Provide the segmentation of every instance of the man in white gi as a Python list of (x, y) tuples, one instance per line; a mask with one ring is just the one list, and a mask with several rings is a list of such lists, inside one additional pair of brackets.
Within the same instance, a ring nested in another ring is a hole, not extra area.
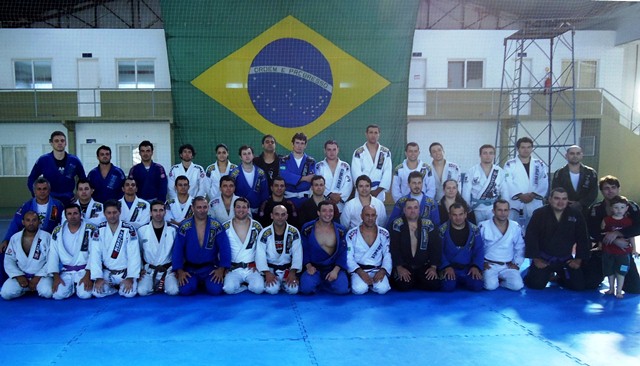
[(361, 175), (356, 180), (356, 187), (357, 193), (355, 197), (346, 203), (342, 214), (340, 218), (340, 222), (345, 228), (350, 229), (358, 226), (362, 221), (361, 214), (363, 206), (371, 206), (376, 210), (377, 214), (376, 224), (380, 226), (384, 226), (387, 220), (386, 208), (381, 200), (372, 195), (371, 190), (371, 179), (365, 175)]
[(164, 202), (155, 199), (151, 204), (151, 223), (141, 226), (138, 230), (138, 235), (141, 248), (144, 267), (138, 283), (137, 293), (142, 296), (149, 295), (155, 292), (163, 292), (169, 295), (177, 295), (179, 291), (177, 278), (172, 270), (172, 250), (177, 231), (175, 227), (165, 222), (165, 218), (166, 212)]
[(509, 219), (509, 215), (510, 209), (509, 202), (503, 199), (500, 199), (493, 203), (493, 218), (480, 223), (479, 227), (481, 235), (484, 241), (484, 270), (483, 274), (484, 288), (488, 290), (494, 290), (500, 286), (516, 291), (520, 290), (524, 285), (519, 269), (524, 260), (524, 249), (525, 245), (522, 230), (519, 224), (515, 221)]
[(353, 294), (365, 294), (371, 287), (373, 292), (380, 294), (384, 294), (390, 290), (390, 286), (388, 278), (392, 270), (392, 261), (389, 249), (390, 236), (388, 231), (382, 227), (376, 224), (377, 212), (372, 206), (364, 206), (361, 213), (362, 223), (358, 226), (353, 228), (347, 233), (346, 240), (348, 249), (347, 256), (347, 264), (349, 273), (351, 273), (351, 286)]
[(406, 159), (400, 164), (395, 167), (392, 186), (392, 196), (395, 203), (402, 197), (407, 195), (411, 192), (408, 182), (409, 173), (416, 171), (420, 172), (423, 178), (423, 186), (421, 190), (426, 196), (432, 199), (435, 197), (436, 190), (434, 176), (431, 167), (427, 163), (422, 161), (419, 159), (420, 151), (419, 145), (414, 142), (409, 142), (405, 148), (405, 153)]
[(223, 223), (234, 218), (234, 213), (233, 204), (238, 197), (234, 194), (235, 190), (235, 180), (229, 175), (220, 177), (220, 194), (212, 199), (209, 204), (209, 208), (208, 215)]
[[(252, 292), (258, 294), (262, 293), (265, 288), (265, 281), (261, 274), (256, 268), (255, 255), (258, 238), (258, 234), (262, 231), (262, 226), (256, 221), (251, 219), (249, 215), (249, 203), (246, 198), (240, 197), (234, 203), (234, 218), (224, 223), (223, 226), (229, 239), (231, 251), (231, 267), (224, 279), (223, 291), (228, 294), (236, 294), (248, 289)], [(247, 282), (247, 286), (242, 284)]]
[(175, 181), (178, 176), (184, 175), (189, 179), (190, 185), (189, 195), (193, 197), (200, 196), (204, 196), (206, 192), (205, 172), (203, 167), (192, 162), (196, 155), (194, 147), (190, 144), (187, 144), (180, 146), (179, 151), (181, 162), (172, 166), (169, 171), (168, 178), (168, 198), (175, 198), (177, 194), (175, 187)]
[(371, 187), (371, 194), (384, 203), (385, 197), (385, 191), (391, 189), (392, 175), (392, 166), (391, 154), (389, 149), (379, 144), (380, 130), (379, 126), (375, 125), (369, 125), (366, 129), (366, 136), (367, 140), (365, 144), (355, 150), (353, 154), (351, 166), (352, 178), (354, 182), (360, 175), (366, 175), (372, 180)]
[(353, 188), (350, 165), (346, 162), (340, 160), (338, 156), (339, 152), (339, 146), (335, 140), (329, 140), (324, 143), (325, 159), (316, 164), (316, 174), (322, 176), (325, 181), (325, 190), (324, 194), (331, 202), (335, 204), (341, 213), (345, 203), (348, 200)]
[(470, 169), (464, 179), (462, 195), (465, 200), (474, 212), (476, 218), (476, 222), (481, 222), (490, 219), (492, 215), (492, 204), (503, 194), (504, 184), (504, 172), (500, 167), (494, 164), (495, 153), (495, 149), (492, 145), (486, 144), (481, 146), (479, 150), (481, 162)]
[(443, 184), (448, 180), (452, 179), (457, 181), (460, 186), (461, 172), (459, 167), (456, 163), (445, 160), (443, 145), (438, 142), (434, 142), (429, 147), (430, 155), (433, 159), (431, 164), (433, 173), (436, 192), (434, 200), (438, 203), (444, 195)]
[(298, 274), (302, 268), (302, 249), (300, 233), (295, 227), (287, 223), (288, 214), (286, 208), (282, 205), (276, 205), (271, 214), (272, 224), (266, 227), (259, 233), (255, 257), (256, 267), (258, 271), (264, 274), (265, 280), (265, 292), (272, 294), (277, 294), (281, 288), (288, 294), (296, 294), (298, 291)]
[(0, 290), (0, 296), (6, 300), (17, 298), (29, 291), (37, 291), (39, 296), (46, 298), (52, 298), (52, 278), (48, 277), (46, 263), (51, 237), (49, 233), (39, 228), (40, 222), (38, 214), (34, 211), (26, 211), (22, 218), (23, 229), (12, 236), (9, 241), (4, 259), (4, 267), (9, 278), (5, 282)]
[(137, 283), (141, 270), (141, 263), (140, 250), (137, 233), (133, 226), (120, 220), (120, 209), (118, 201), (110, 200), (104, 203), (104, 210), (107, 222), (101, 223), (94, 232), (90, 249), (89, 269), (91, 273), (91, 278), (94, 282), (93, 295), (100, 298), (118, 293), (122, 296), (130, 298), (135, 296), (137, 292)]
[(503, 167), (505, 178), (505, 199), (509, 201), (511, 210), (510, 219), (517, 221), (521, 226), (524, 231), (528, 223), (534, 210), (543, 206), (543, 202), (548, 190), (549, 184), (546, 164), (540, 160), (531, 157), (533, 150), (533, 140), (528, 137), (524, 137), (517, 140), (516, 145), (518, 153), (518, 157), (508, 160)]
[(47, 260), (47, 269), (49, 274), (53, 276), (53, 299), (60, 300), (70, 298), (75, 292), (80, 299), (91, 299), (93, 285), (90, 272), (87, 267), (89, 259), (89, 248), (92, 235), (97, 227), (93, 224), (84, 220), (81, 214), (80, 207), (76, 204), (72, 204), (65, 207), (64, 213), (66, 220), (52, 232), (52, 238)]
[(206, 178), (204, 183), (207, 195), (210, 200), (219, 195), (220, 193), (220, 180), (222, 176), (229, 175), (231, 171), (237, 167), (237, 164), (231, 163), (228, 159), (229, 152), (226, 144), (221, 143), (217, 145), (215, 150), (216, 154), (216, 161), (205, 169)]
[(119, 201), (121, 214), (120, 217), (124, 222), (131, 224), (136, 229), (150, 222), (150, 206), (148, 202), (137, 197), (137, 188), (136, 181), (130, 177), (125, 180), (123, 187), (124, 195)]
[[(106, 221), (103, 211), (102, 203), (95, 201), (92, 197), (94, 190), (89, 181), (85, 179), (79, 179), (76, 185), (76, 200), (72, 203), (78, 204), (81, 209), (81, 215), (84, 221), (91, 223), (96, 226), (100, 223)], [(64, 223), (66, 219), (66, 215), (63, 215), (62, 222)]]
[(165, 217), (167, 222), (176, 226), (180, 226), (181, 222), (193, 216), (192, 203), (193, 197), (189, 195), (189, 179), (185, 176), (178, 176), (175, 181), (177, 196), (174, 198), (169, 198), (166, 203), (166, 213)]

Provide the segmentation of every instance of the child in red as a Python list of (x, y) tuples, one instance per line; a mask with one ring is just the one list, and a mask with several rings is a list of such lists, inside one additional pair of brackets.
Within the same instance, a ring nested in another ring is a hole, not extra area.
[[(603, 274), (608, 277), (609, 289), (605, 294), (615, 294), (617, 298), (623, 298), (622, 289), (631, 258), (631, 253), (636, 253), (634, 239), (626, 239), (619, 236), (613, 243), (603, 246), (603, 255), (602, 259), (603, 267)], [(610, 204), (612, 215), (604, 218), (601, 225), (604, 232), (618, 231), (633, 224), (631, 218), (625, 214), (629, 208), (627, 198), (620, 196), (615, 196), (610, 200)], [(615, 286), (617, 281), (617, 287)]]

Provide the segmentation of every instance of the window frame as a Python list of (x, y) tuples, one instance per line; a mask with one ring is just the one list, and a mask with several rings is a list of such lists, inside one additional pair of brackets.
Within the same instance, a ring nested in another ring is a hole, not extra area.
[[(116, 84), (118, 89), (156, 89), (155, 66), (155, 58), (120, 58), (115, 60), (116, 66)], [(123, 84), (121, 81), (121, 62), (126, 62), (133, 63), (134, 68), (133, 71), (134, 80), (133, 83)], [(139, 69), (139, 63), (143, 62), (148, 63), (150, 62), (152, 67), (152, 82), (150, 87), (145, 85), (146, 81), (140, 81), (140, 76), (141, 72)]]
[[(18, 58), (12, 60), (12, 70), (14, 85), (14, 89), (23, 90), (27, 90), (44, 89), (46, 90), (53, 89), (53, 75), (52, 71), (53, 67), (53, 59), (49, 58), (35, 58), (31, 59), (27, 58)], [(30, 75), (31, 79), (28, 87), (21, 87), (17, 80), (16, 65), (17, 62), (24, 63), (29, 63), (30, 67)], [(36, 62), (48, 62), (49, 75), (50, 79), (44, 83), (39, 83), (36, 77)]]
[[(447, 89), (481, 89), (485, 87), (486, 65), (486, 60), (482, 59), (468, 58), (470, 59), (447, 59)], [(463, 63), (462, 76), (462, 87), (454, 87), (450, 86), (450, 75), (449, 75), (451, 63)], [(481, 62), (481, 75), (480, 86), (469, 87), (469, 62)]]

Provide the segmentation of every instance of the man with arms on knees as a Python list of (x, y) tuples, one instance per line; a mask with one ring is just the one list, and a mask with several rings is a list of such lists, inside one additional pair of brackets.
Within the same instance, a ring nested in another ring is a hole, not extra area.
[(486, 144), (481, 146), (479, 150), (481, 162), (471, 168), (465, 177), (462, 192), (462, 196), (474, 212), (477, 222), (481, 222), (491, 218), (493, 203), (502, 195), (504, 187), (504, 172), (500, 167), (494, 164), (495, 153), (495, 149), (492, 145)]
[(75, 187), (76, 179), (86, 179), (85, 171), (81, 162), (77, 156), (67, 153), (65, 150), (67, 143), (65, 134), (60, 131), (54, 131), (51, 136), (49, 141), (53, 149), (51, 153), (40, 156), (34, 165), (27, 180), (27, 187), (35, 197), (34, 182), (42, 175), (50, 184), (51, 196), (65, 204), (71, 201), (73, 197), (73, 191)]
[(439, 229), (440, 235), (442, 240), (443, 252), (441, 267), (443, 274), (443, 279), (442, 290), (447, 292), (454, 291), (459, 284), (463, 285), (468, 289), (474, 291), (481, 291), (483, 288), (483, 281), (482, 270), (484, 266), (484, 244), (478, 227), (467, 220), (467, 212), (465, 206), (459, 203), (455, 203), (449, 207), (449, 221), (445, 222)]
[(163, 202), (159, 200), (155, 200), (150, 203), (151, 209), (151, 223), (142, 226), (138, 229), (138, 233), (140, 244), (142, 250), (143, 270), (138, 285), (138, 294), (142, 296), (150, 295), (155, 292), (163, 292), (169, 295), (178, 295), (178, 283), (175, 274), (172, 270), (172, 250), (177, 231), (175, 227), (167, 223), (165, 218), (166, 212), (165, 206)]
[(416, 171), (410, 173), (407, 179), (410, 187), (410, 192), (406, 195), (397, 200), (392, 212), (387, 223), (387, 227), (392, 224), (394, 220), (402, 215), (404, 206), (408, 199), (413, 198), (417, 200), (420, 204), (420, 217), (428, 218), (436, 226), (440, 226), (440, 217), (438, 208), (434, 200), (426, 195), (422, 190), (423, 184), (423, 177), (421, 173)]
[(169, 198), (175, 198), (177, 194), (175, 187), (175, 182), (176, 178), (183, 175), (187, 177), (190, 184), (189, 195), (193, 197), (202, 195), (203, 197), (206, 193), (206, 178), (204, 168), (197, 164), (193, 163), (193, 159), (196, 155), (195, 148), (190, 144), (185, 144), (179, 147), (179, 153), (181, 160), (181, 162), (172, 166), (169, 172), (167, 184)]
[(390, 226), (390, 249), (393, 265), (392, 283), (393, 287), (401, 291), (405, 291), (415, 288), (432, 291), (439, 290), (441, 285), (438, 275), (437, 269), (441, 262), (442, 256), (442, 247), (441, 240), (436, 227), (429, 219), (419, 216), (419, 202), (415, 199), (409, 197), (404, 206), (402, 216), (394, 220)]
[(509, 160), (504, 164), (505, 182), (505, 195), (504, 199), (508, 200), (511, 208), (510, 218), (520, 224), (524, 230), (531, 217), (534, 210), (542, 206), (549, 187), (549, 182), (547, 174), (547, 166), (543, 161), (532, 157), (533, 147), (533, 140), (528, 137), (524, 137), (517, 140), (516, 145), (518, 153), (517, 157)]
[(231, 171), (230, 175), (234, 180), (236, 189), (235, 194), (240, 197), (245, 197), (250, 201), (251, 214), (257, 214), (260, 206), (268, 197), (269, 193), (267, 185), (266, 173), (261, 169), (253, 164), (253, 150), (249, 145), (244, 145), (239, 148), (239, 155), (241, 159), (241, 164)]
[(99, 163), (99, 165), (91, 170), (87, 175), (87, 179), (91, 184), (94, 189), (93, 198), (99, 202), (105, 202), (110, 199), (119, 199), (124, 195), (121, 188), (126, 176), (123, 170), (111, 163), (111, 148), (107, 146), (103, 145), (97, 149), (96, 153)]
[(371, 288), (373, 292), (380, 294), (384, 294), (390, 290), (390, 286), (388, 278), (392, 270), (392, 262), (389, 250), (389, 243), (390, 239), (389, 232), (376, 224), (377, 212), (372, 206), (365, 206), (361, 212), (362, 222), (359, 226), (349, 230), (346, 237), (347, 247), (347, 262), (348, 270), (351, 275), (352, 292), (355, 294), (364, 294)]
[(500, 286), (516, 291), (520, 290), (524, 285), (520, 273), (520, 266), (524, 260), (524, 242), (522, 230), (516, 221), (509, 220), (510, 210), (509, 202), (500, 198), (493, 205), (493, 218), (480, 223), (479, 226), (481, 235), (483, 239), (485, 251), (484, 258), (484, 288), (488, 290), (494, 290)]
[(405, 154), (406, 158), (402, 163), (395, 167), (394, 172), (392, 188), (392, 194), (394, 202), (397, 202), (400, 198), (409, 194), (411, 190), (408, 184), (409, 179), (409, 174), (413, 172), (419, 172), (423, 179), (423, 186), (420, 190), (428, 197), (432, 199), (435, 197), (436, 190), (434, 177), (431, 166), (419, 159), (420, 151), (419, 145), (414, 142), (409, 142), (405, 148)]
[(178, 280), (180, 295), (190, 295), (195, 293), (199, 284), (203, 284), (210, 295), (222, 295), (224, 278), (231, 265), (231, 258), (229, 240), (221, 223), (207, 215), (209, 207), (207, 200), (202, 196), (198, 196), (192, 201), (194, 216), (184, 221), (179, 227), (172, 254), (172, 264)]
[(304, 153), (307, 146), (307, 136), (303, 133), (299, 132), (294, 135), (291, 140), (293, 147), (292, 153), (280, 158), (280, 175), (284, 180), (286, 185), (285, 192), (285, 197), (291, 200), (297, 208), (310, 196), (310, 183), (312, 178), (315, 174), (316, 164), (316, 160)]
[[(350, 166), (347, 162), (340, 160), (338, 156), (339, 152), (338, 143), (334, 140), (329, 140), (324, 143), (325, 159), (316, 164), (316, 174), (324, 177), (325, 189), (324, 196), (338, 207), (338, 214), (342, 211), (345, 202), (348, 200), (353, 188)], [(313, 187), (313, 179), (312, 184)]]
[(298, 291), (298, 274), (302, 268), (302, 247), (300, 233), (294, 226), (288, 224), (286, 220), (288, 216), (286, 208), (281, 205), (276, 205), (271, 214), (273, 223), (262, 230), (259, 234), (255, 257), (256, 265), (257, 270), (264, 274), (265, 291), (270, 294), (277, 294), (282, 287), (287, 294), (296, 294)]
[[(534, 289), (544, 289), (552, 275), (556, 272), (559, 285), (572, 290), (583, 290), (585, 286), (583, 274), (581, 268), (582, 261), (588, 259), (590, 244), (584, 217), (577, 209), (569, 206), (568, 194), (564, 188), (559, 187), (552, 190), (549, 197), (549, 204), (537, 209), (534, 213), (526, 229), (525, 242), (525, 256), (533, 260), (524, 279), (525, 286)], [(575, 258), (572, 253), (575, 243)]]
[(104, 210), (107, 221), (100, 224), (94, 232), (90, 249), (89, 269), (91, 273), (91, 278), (94, 282), (93, 295), (99, 298), (115, 294), (117, 292), (122, 296), (129, 298), (134, 297), (137, 292), (137, 283), (141, 270), (141, 263), (140, 250), (137, 233), (133, 226), (120, 220), (120, 209), (119, 201), (110, 200), (104, 203)]
[(51, 237), (49, 233), (39, 228), (40, 222), (37, 212), (31, 210), (24, 213), (22, 220), (23, 229), (12, 235), (8, 244), (4, 261), (4, 266), (9, 279), (5, 281), (0, 290), (0, 296), (6, 300), (17, 298), (29, 291), (37, 291), (40, 297), (48, 298), (52, 297), (52, 279), (48, 276), (46, 262)]
[(434, 179), (434, 183), (436, 188), (436, 194), (434, 200), (438, 203), (444, 195), (443, 184), (448, 180), (454, 179), (460, 186), (461, 173), (459, 166), (455, 163), (445, 160), (443, 145), (438, 142), (434, 142), (429, 147), (430, 156), (432, 157), (432, 167)]
[(358, 226), (361, 222), (361, 214), (363, 206), (371, 206), (377, 211), (377, 224), (380, 226), (384, 226), (387, 220), (386, 208), (381, 200), (372, 195), (371, 186), (371, 179), (365, 175), (361, 175), (356, 180), (356, 187), (357, 191), (356, 196), (347, 202), (340, 217), (340, 221), (343, 226), (348, 229)]
[(392, 166), (391, 154), (389, 149), (379, 144), (380, 130), (379, 125), (369, 125), (366, 129), (366, 140), (365, 144), (355, 150), (352, 157), (351, 167), (352, 177), (354, 182), (362, 175), (366, 175), (372, 180), (371, 187), (371, 194), (384, 203), (385, 197), (385, 192), (391, 188), (392, 178)]
[(122, 189), (125, 195), (118, 201), (120, 204), (122, 222), (123, 221), (130, 224), (136, 229), (150, 222), (150, 206), (148, 202), (137, 197), (137, 188), (135, 180), (127, 178), (124, 183)]
[(152, 143), (148, 140), (144, 140), (138, 146), (141, 162), (133, 166), (130, 170), (128, 176), (134, 179), (139, 190), (138, 195), (143, 199), (149, 201), (157, 199), (162, 201), (166, 200), (168, 185), (168, 180), (163, 166), (152, 161), (153, 152), (154, 148)]
[[(249, 203), (247, 199), (240, 197), (234, 203), (234, 218), (224, 223), (223, 225), (230, 243), (231, 255), (231, 265), (230, 270), (225, 277), (223, 289), (227, 294), (236, 294), (248, 289), (252, 292), (258, 294), (262, 293), (265, 287), (265, 283), (261, 273), (256, 268), (255, 257), (258, 235), (262, 230), (262, 226), (256, 221), (251, 219), (249, 212)], [(242, 284), (247, 283), (247, 286)]]
[(305, 294), (313, 294), (320, 288), (335, 294), (347, 294), (349, 290), (348, 279), (345, 271), (347, 267), (347, 249), (345, 240), (346, 230), (339, 224), (333, 222), (334, 206), (330, 201), (320, 203), (318, 211), (319, 218), (304, 225), (301, 232), (303, 249), (303, 261), (304, 271), (300, 280), (300, 293)]
[(570, 206), (576, 209), (587, 216), (589, 207), (596, 200), (598, 193), (598, 183), (597, 172), (593, 169), (581, 163), (584, 158), (582, 148), (576, 145), (572, 145), (567, 150), (565, 156), (568, 162), (565, 166), (554, 173), (551, 184), (552, 189), (562, 187), (567, 193)]
[(189, 179), (185, 176), (178, 176), (175, 181), (176, 197), (168, 199), (166, 203), (166, 221), (173, 225), (179, 226), (182, 221), (189, 218), (193, 215), (192, 204), (193, 197), (189, 195)]
[(272, 223), (271, 215), (273, 208), (277, 205), (282, 205), (287, 208), (288, 215), (290, 219), (290, 224), (298, 227), (299, 222), (298, 210), (293, 201), (289, 199), (285, 198), (285, 183), (284, 178), (278, 176), (273, 178), (271, 188), (271, 193), (268, 199), (261, 203), (257, 216), (257, 219), (264, 228)]
[(57, 300), (70, 298), (75, 292), (80, 299), (89, 299), (92, 294), (93, 284), (88, 266), (89, 258), (89, 248), (92, 235), (97, 228), (93, 223), (86, 222), (81, 215), (80, 208), (76, 203), (66, 206), (64, 212), (66, 220), (53, 231), (50, 248), (47, 259), (47, 270), (53, 277), (53, 298)]
[(220, 222), (226, 222), (234, 217), (233, 203), (238, 199), (238, 196), (234, 194), (235, 190), (235, 182), (233, 177), (227, 175), (220, 178), (220, 194), (212, 199), (209, 204), (209, 215)]

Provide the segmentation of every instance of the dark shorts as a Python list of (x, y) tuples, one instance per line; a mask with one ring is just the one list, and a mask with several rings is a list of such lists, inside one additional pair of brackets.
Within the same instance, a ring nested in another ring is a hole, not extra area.
[(612, 254), (604, 252), (602, 253), (603, 274), (605, 276), (610, 276), (615, 274), (622, 275), (626, 275), (629, 269), (630, 259), (630, 254), (620, 255)]

